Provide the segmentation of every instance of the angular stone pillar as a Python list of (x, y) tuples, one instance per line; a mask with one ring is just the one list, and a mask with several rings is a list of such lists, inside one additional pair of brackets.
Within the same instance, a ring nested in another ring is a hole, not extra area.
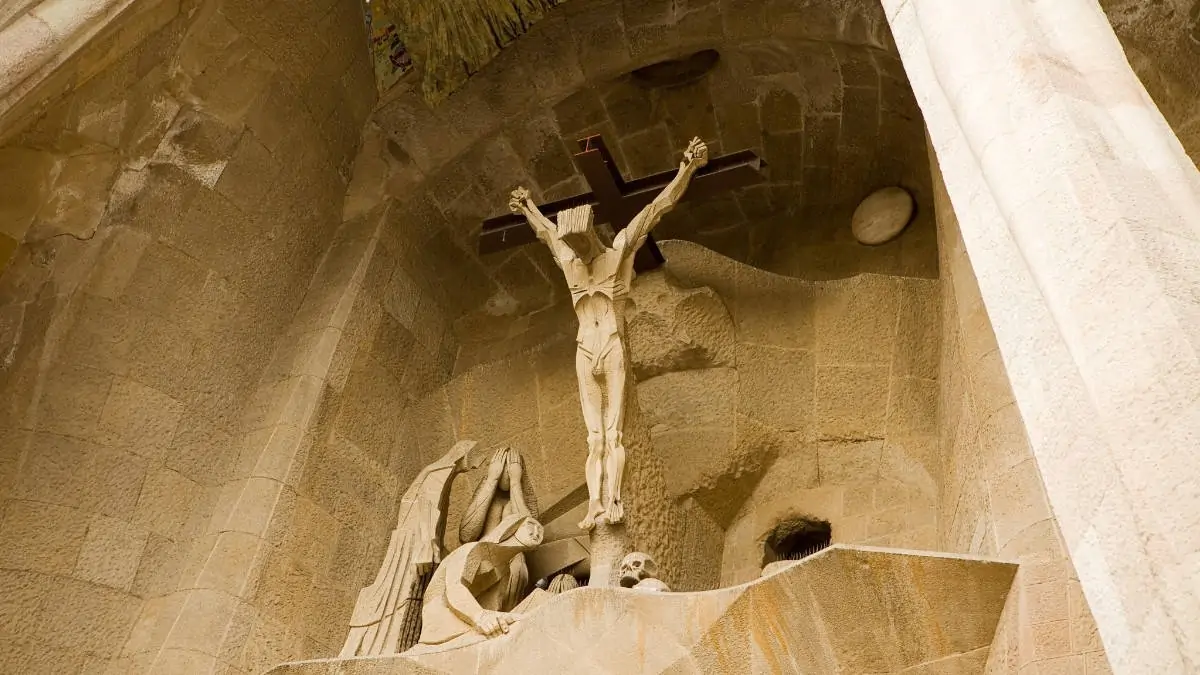
[(1200, 175), (1128, 64), (1123, 51), (1096, 0), (883, 0), (899, 50), (923, 113), (1049, 497), (1114, 669), (1118, 673), (1200, 673)]

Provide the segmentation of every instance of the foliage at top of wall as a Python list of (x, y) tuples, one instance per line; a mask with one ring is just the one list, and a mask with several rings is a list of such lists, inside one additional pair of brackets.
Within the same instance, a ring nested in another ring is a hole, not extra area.
[(525, 33), (552, 8), (566, 0), (382, 0), (387, 13), (394, 19), (414, 61), (423, 71), (423, 93), (429, 104), (435, 104), (464, 84), (469, 76), (477, 72), (497, 55), (501, 49)]

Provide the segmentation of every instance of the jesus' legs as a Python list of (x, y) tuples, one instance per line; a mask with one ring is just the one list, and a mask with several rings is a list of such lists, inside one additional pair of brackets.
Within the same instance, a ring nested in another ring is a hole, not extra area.
[(609, 482), (608, 499), (605, 505), (606, 518), (612, 523), (620, 523), (623, 518), (623, 507), (621, 491), (626, 454), (623, 444), (623, 428), (625, 412), (625, 391), (627, 379), (627, 367), (626, 354), (622, 340), (618, 338), (604, 356), (606, 406), (603, 411), (606, 470)]
[(604, 448), (602, 406), (603, 393), (593, 369), (593, 356), (581, 347), (577, 350), (576, 365), (582, 411), (588, 431), (588, 454), (585, 466), (585, 473), (589, 497), (588, 513), (579, 524), (580, 529), (590, 530), (594, 527), (595, 519), (605, 511), (601, 499), (601, 486)]

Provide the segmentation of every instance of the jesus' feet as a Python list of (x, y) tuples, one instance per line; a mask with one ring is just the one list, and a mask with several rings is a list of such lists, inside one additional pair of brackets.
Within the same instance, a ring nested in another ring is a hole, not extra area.
[(588, 513), (585, 517), (579, 524), (580, 529), (588, 531), (594, 528), (597, 518), (601, 515), (605, 514), (605, 509), (599, 500), (590, 500)]
[(615, 500), (608, 503), (604, 511), (607, 521), (612, 524), (620, 523), (623, 519), (623, 506), (621, 500)]

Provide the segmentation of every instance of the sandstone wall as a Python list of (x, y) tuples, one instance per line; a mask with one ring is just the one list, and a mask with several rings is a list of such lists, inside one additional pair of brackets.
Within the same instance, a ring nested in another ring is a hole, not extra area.
[[(0, 380), (0, 541), (0, 584), (5, 603), (0, 663), (6, 672), (72, 672), (111, 665), (115, 672), (182, 672), (223, 666), (240, 673), (246, 637), (260, 619), (244, 602), (252, 561), (236, 557), (255, 551), (260, 507), (278, 495), (269, 479), (250, 482), (242, 460), (259, 455), (273, 435), (262, 433), (280, 390), (260, 379), (338, 224), (345, 182), (372, 94), (360, 12), (355, 3), (305, 2), (270, 21), (259, 4), (229, 1), (176, 3), (177, 15), (161, 30), (57, 103), (0, 149), (6, 182), (16, 170), (17, 200), (5, 192), (3, 221), (24, 223), (13, 262), (0, 278), (0, 333), (4, 356)], [(215, 547), (217, 532), (231, 534)]]
[[(664, 407), (655, 445), (685, 479), (675, 485), (706, 505), (725, 529), (721, 583), (742, 583), (760, 574), (764, 539), (773, 526), (794, 515), (830, 520), (835, 542), (935, 549), (938, 499), (936, 461), (938, 350), (937, 281), (916, 278), (868, 275), (817, 283), (777, 276), (726, 260), (680, 242), (669, 242), (669, 268), (687, 283), (715, 288), (734, 316), (737, 344), (734, 368), (726, 373), (707, 372), (686, 385), (671, 381), (660, 400), (671, 401), (678, 391), (699, 391), (722, 405)], [(670, 375), (639, 384), (639, 398), (647, 387)]]
[(943, 277), (940, 298), (943, 319), (940, 396), (941, 419), (938, 440), (941, 471), (937, 473), (942, 492), (937, 543), (940, 550), (996, 556), (1021, 563), (989, 661), (988, 673), (1018, 673), (1034, 664), (1044, 672), (1109, 673), (1108, 664), (1097, 630), (1048, 502), (1037, 463), (1030, 450), (1024, 423), (1015, 403), (1001, 356), (940, 175), (935, 171), (934, 182)]
[(297, 320), (289, 332), (289, 345), (281, 344), (274, 363), (282, 371), (273, 378), (286, 384), (289, 374), (308, 373), (316, 379), (288, 403), (293, 408), (311, 400), (311, 415), (301, 429), (286, 471), (279, 471), (282, 489), (269, 517), (267, 543), (259, 552), (261, 576), (246, 601), (260, 619), (250, 636), (242, 664), (248, 672), (259, 672), (288, 659), (326, 657), (338, 653), (347, 633), (347, 619), (360, 589), (373, 581), (396, 519), (399, 498), (419, 470), (448, 450), (450, 446), (424, 440), (413, 407), (450, 374), (456, 347), (430, 286), (437, 283), (430, 268), (417, 264), (404, 252), (413, 250), (409, 229), (399, 230), (382, 208), (346, 222), (326, 262), (339, 259), (342, 271), (322, 269), (312, 285), (337, 295), (340, 300), (314, 320)]
[(0, 93), (0, 145), (6, 144), (13, 134), (44, 113), (49, 104), (85, 84), (93, 77), (105, 71), (183, 11), (188, 13), (195, 4), (192, 0), (76, 0), (62, 4), (54, 0), (6, 0), (0, 3)]
[[(572, 161), (576, 139), (602, 133), (623, 176), (629, 179), (676, 167), (689, 138), (701, 135), (715, 154), (755, 149), (771, 165), (765, 184), (680, 207), (660, 224), (661, 239), (688, 239), (739, 260), (788, 275), (812, 279), (841, 278), (864, 272), (936, 278), (936, 248), (920, 119), (877, 0), (827, 2), (740, 0), (685, 4), (662, 0), (628, 3), (615, 0), (588, 0), (558, 6), (435, 109), (423, 102), (418, 80), (401, 80), (381, 101), (371, 120), (387, 138), (392, 170), (381, 188), (397, 205), (395, 216), (432, 224), (428, 250), (455, 262), (456, 275), (445, 285), (446, 303), (471, 310), (483, 305), (518, 322), (537, 321), (563, 299), (560, 276), (544, 247), (532, 245), (481, 256), (477, 251), (482, 220), (505, 212), (509, 192), (520, 183), (541, 203), (587, 190)], [(916, 193), (920, 216), (905, 238), (866, 250), (852, 240), (846, 224), (859, 201), (875, 189), (898, 182)], [(677, 58), (702, 49), (716, 49), (721, 57), (709, 75), (677, 87), (641, 86), (629, 72), (662, 59)]]
[[(765, 41), (721, 47), (721, 60), (709, 77), (687, 85), (657, 90), (640, 86), (626, 77), (592, 83), (553, 105), (553, 119), (518, 120), (503, 131), (516, 148), (543, 133), (521, 127), (557, 125), (565, 142), (601, 133), (627, 179), (678, 168), (680, 153), (692, 136), (699, 135), (708, 142), (714, 155), (751, 149), (768, 164), (763, 185), (701, 200), (687, 200), (665, 218), (657, 230), (659, 238), (690, 240), (746, 263), (783, 275), (814, 280), (846, 278), (863, 272), (937, 278), (935, 228), (927, 209), (921, 209), (907, 236), (869, 249), (858, 244), (846, 226), (856, 205), (873, 190), (897, 184), (911, 191), (919, 204), (930, 204), (929, 180), (921, 150), (922, 123), (900, 62), (887, 48), (866, 47), (844, 37), (828, 42), (791, 42), (786, 30), (775, 32)], [(580, 180), (543, 159), (533, 176), (549, 196), (557, 198), (583, 191)], [(794, 12), (818, 25), (821, 11), (872, 13), (870, 5), (798, 9), (798, 3), (777, 3), (770, 9), (786, 25)], [(556, 147), (545, 143), (545, 154), (554, 156)]]

